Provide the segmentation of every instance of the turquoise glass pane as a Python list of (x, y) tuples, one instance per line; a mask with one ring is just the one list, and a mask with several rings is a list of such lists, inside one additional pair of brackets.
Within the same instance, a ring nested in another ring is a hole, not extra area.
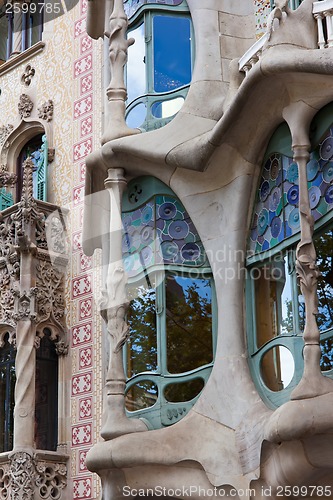
[(184, 17), (162, 16), (156, 15), (153, 20), (153, 55), (154, 77), (154, 92), (164, 92), (169, 91), (190, 83), (191, 77), (191, 35), (190, 20)]

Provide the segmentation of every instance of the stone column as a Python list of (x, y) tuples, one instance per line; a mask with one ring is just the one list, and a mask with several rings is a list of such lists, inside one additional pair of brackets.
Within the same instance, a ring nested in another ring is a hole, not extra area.
[(305, 303), (305, 324), (303, 337), (304, 341), (303, 355), (304, 357), (304, 369), (303, 376), (299, 384), (294, 390), (291, 395), (291, 399), (301, 399), (313, 397), (333, 391), (333, 381), (322, 375), (320, 365), (321, 350), (319, 345), (320, 339), (320, 334), (317, 323), (316, 316), (318, 313), (317, 283), (320, 272), (316, 263), (316, 252), (313, 240), (313, 234), (314, 222), (311, 212), (309, 198), (307, 178), (307, 164), (310, 158), (309, 151), (309, 144), (301, 146), (293, 146), (294, 160), (297, 163), (299, 172), (299, 207), (300, 217), (301, 239), (297, 246), (296, 255), (296, 270)]
[(23, 21), (22, 2), (16, 1), (12, 3), (14, 15), (13, 24), (13, 43), (11, 52), (10, 57), (12, 57), (18, 54), (22, 51), (22, 43), (23, 39), (22, 35)]
[(108, 100), (107, 107), (107, 112), (105, 128), (105, 132), (102, 138), (103, 144), (113, 139), (125, 136), (136, 134), (140, 132), (138, 129), (131, 129), (126, 125), (125, 118), (125, 102), (127, 98), (127, 92), (124, 80), (124, 67), (127, 61), (127, 55), (128, 47), (134, 44), (135, 40), (133, 38), (127, 39), (126, 35), (128, 24), (128, 20), (123, 8), (123, 0), (114, 0), (113, 10), (109, 22), (110, 30), (104, 34), (109, 38), (109, 53), (111, 69), (111, 80), (106, 92)]
[(35, 417), (35, 384), (36, 354), (35, 350), (36, 340), (36, 291), (35, 260), (36, 246), (35, 242), (36, 226), (36, 221), (42, 219), (42, 214), (38, 213), (36, 203), (33, 197), (33, 182), (32, 178), (34, 166), (29, 158), (23, 165), (23, 184), (22, 195), (18, 210), (12, 217), (16, 227), (16, 249), (20, 257), (20, 277), (19, 288), (15, 290), (14, 317), (17, 324), (16, 331), (16, 341), (17, 351), (15, 365), (16, 377), (14, 419), (14, 451), (18, 449), (29, 449), (34, 447)]
[(108, 169), (108, 177), (105, 182), (105, 186), (108, 191), (110, 199), (110, 243), (108, 247), (109, 259), (106, 287), (101, 303), (102, 314), (107, 326), (110, 350), (110, 357), (106, 380), (106, 409), (105, 422), (101, 431), (101, 435), (106, 441), (123, 434), (147, 430), (146, 425), (140, 419), (129, 419), (125, 412), (125, 384), (126, 380), (123, 363), (122, 348), (129, 334), (129, 328), (126, 322), (126, 314), (129, 304), (126, 291), (126, 276), (123, 265), (122, 256), (122, 238), (121, 203), (123, 192), (126, 186), (126, 182), (123, 169), (117, 168)]

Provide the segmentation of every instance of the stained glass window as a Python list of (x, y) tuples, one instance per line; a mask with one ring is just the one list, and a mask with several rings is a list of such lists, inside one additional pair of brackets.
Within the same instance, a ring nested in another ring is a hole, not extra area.
[[(297, 384), (301, 377), (303, 369), (302, 349), (303, 345), (302, 333), (305, 325), (305, 302), (297, 279), (295, 263), (296, 259), (296, 245), (300, 238), (299, 193), (299, 176), (298, 167), (291, 157), (289, 131), (283, 126), (279, 127), (270, 142), (269, 152), (262, 168), (251, 227), (248, 248), (248, 311), (250, 366), (254, 377), (266, 402), (274, 408), (287, 400), (291, 391)], [(313, 145), (307, 167), (308, 190), (311, 211), (315, 227), (314, 240), (317, 256), (317, 264), (321, 273), (317, 285), (318, 307), (317, 322), (321, 337), (320, 344), (322, 354), (320, 364), (322, 370), (329, 376), (333, 376), (333, 352), (332, 348), (333, 330), (333, 184), (333, 134), (332, 115), (333, 105), (328, 105), (319, 114), (312, 123), (310, 132)]]
[(124, 354), (127, 377), (126, 407), (130, 414), (139, 411), (141, 416), (148, 420), (153, 428), (170, 425), (182, 418), (194, 404), (204, 386), (212, 368), (215, 345), (215, 318), (216, 310), (213, 279), (207, 257), (197, 231), (186, 209), (167, 186), (150, 176), (131, 181), (123, 199), (123, 257), (128, 277), (128, 298), (130, 302), (127, 318), (130, 334)]
[[(269, 157), (264, 166), (260, 182), (250, 237), (250, 244), (249, 249), (254, 253), (262, 252), (273, 248), (281, 242), (300, 231), (300, 225), (298, 204), (299, 200), (298, 171), (297, 165), (291, 158), (275, 152)], [(311, 210), (315, 222), (332, 210), (333, 206), (333, 125), (326, 133), (324, 138), (311, 154), (310, 160), (307, 165), (307, 173), (310, 203)]]

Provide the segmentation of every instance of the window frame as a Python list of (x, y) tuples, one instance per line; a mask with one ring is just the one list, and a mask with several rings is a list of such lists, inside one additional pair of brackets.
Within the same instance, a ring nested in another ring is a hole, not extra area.
[[(151, 381), (157, 386), (158, 392), (156, 403), (152, 406), (132, 411), (126, 410), (126, 416), (136, 418), (143, 418), (151, 430), (171, 425), (182, 418), (192, 407), (202, 392), (189, 401), (179, 402), (171, 402), (166, 399), (164, 392), (166, 386), (173, 383), (188, 382), (201, 377), (205, 386), (210, 375), (215, 360), (217, 337), (217, 302), (215, 284), (211, 268), (206, 260), (204, 264), (193, 266), (187, 264), (183, 265), (175, 263), (153, 264), (148, 271), (144, 270), (138, 273), (132, 278), (128, 278), (128, 284), (132, 286), (141, 283), (147, 274), (154, 274), (163, 273), (164, 275), (155, 288), (156, 339), (157, 353), (157, 369), (153, 371), (143, 371), (128, 377), (127, 366), (127, 343), (123, 350), (123, 363), (125, 368), (126, 384), (125, 396), (134, 385), (144, 381)], [(169, 275), (175, 276), (209, 280), (211, 293), (211, 317), (212, 361), (191, 370), (179, 373), (172, 373), (167, 370), (167, 339), (166, 316), (166, 280)], [(154, 198), (154, 204), (157, 196), (169, 196), (181, 203), (173, 191), (157, 179), (149, 176), (146, 176), (132, 180), (124, 194), (123, 201), (123, 216), (148, 204)], [(131, 206), (129, 201), (131, 193), (135, 193), (135, 183), (140, 183), (143, 188), (140, 194), (143, 198), (138, 200)]]
[[(247, 329), (248, 351), (250, 372), (261, 397), (268, 406), (274, 409), (288, 400), (292, 391), (301, 378), (303, 371), (303, 357), (302, 352), (304, 344), (302, 332), (299, 324), (298, 305), (298, 289), (295, 265), (296, 261), (296, 246), (300, 239), (299, 229), (295, 234), (287, 237), (275, 246), (267, 250), (255, 253), (251, 249), (246, 260), (247, 271), (245, 285), (246, 321)], [(251, 276), (251, 271), (255, 266), (260, 267), (270, 262), (276, 257), (288, 255), (289, 267), (293, 268), (291, 277), (292, 281), (292, 289), (293, 311), (297, 311), (297, 315), (293, 317), (294, 331), (290, 334), (277, 335), (258, 347), (257, 342), (256, 301), (254, 280)], [(285, 347), (292, 353), (294, 361), (294, 374), (288, 386), (277, 392), (270, 390), (264, 382), (261, 373), (261, 360), (266, 352), (278, 345)], [(262, 163), (263, 169), (268, 157), (275, 153), (292, 158), (290, 133), (285, 122), (277, 128), (270, 141)], [(330, 103), (318, 112), (311, 125), (310, 136), (312, 145), (311, 152), (315, 149), (321, 141), (328, 129), (332, 127), (333, 103)], [(313, 240), (325, 233), (328, 229), (333, 228), (333, 207), (328, 212), (317, 220), (314, 225)], [(320, 342), (333, 338), (333, 324), (332, 327), (320, 333)], [(323, 375), (333, 377), (333, 366), (331, 370), (322, 371)], [(253, 213), (255, 213), (256, 205), (256, 200), (253, 206)]]
[[(176, 6), (157, 4), (146, 4), (141, 6), (130, 18), (127, 33), (130, 38), (131, 32), (140, 26), (144, 26), (145, 52), (145, 93), (136, 97), (127, 103), (125, 117), (127, 120), (134, 108), (142, 104), (146, 107), (146, 115), (144, 120), (138, 127), (144, 131), (154, 130), (163, 126), (170, 122), (177, 113), (166, 117), (158, 117), (154, 116), (152, 109), (155, 103), (171, 101), (177, 98), (181, 98), (185, 100), (189, 90), (190, 83), (165, 92), (156, 92), (154, 89), (154, 43), (153, 27), (154, 17), (164, 15), (170, 17), (178, 17), (185, 18), (190, 20), (190, 34), (191, 42), (190, 46), (191, 56), (191, 76), (192, 78), (195, 56), (195, 47), (194, 30), (193, 25), (187, 4), (184, 0), (180, 5)], [(127, 72), (125, 71), (126, 86), (127, 84)]]

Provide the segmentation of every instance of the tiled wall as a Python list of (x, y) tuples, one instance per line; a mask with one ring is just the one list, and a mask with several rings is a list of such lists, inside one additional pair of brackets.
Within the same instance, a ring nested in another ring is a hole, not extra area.
[(101, 83), (101, 59), (102, 55), (101, 44), (88, 38), (85, 27), (87, 0), (81, 0), (77, 17), (73, 20), (73, 83), (74, 93), (71, 108), (73, 125), (72, 162), (72, 239), (71, 274), (71, 343), (72, 365), (71, 396), (71, 428), (73, 500), (98, 498), (99, 480), (86, 469), (85, 457), (92, 444), (98, 440), (100, 428), (102, 383), (101, 378), (101, 345), (100, 332), (101, 328), (99, 316), (95, 308), (94, 296), (98, 295), (99, 279), (99, 271), (96, 258), (91, 258), (84, 255), (81, 246), (81, 239), (84, 193), (85, 167), (84, 158), (100, 145), (101, 127)]
[(269, 16), (270, 8), (270, 0), (254, 0), (255, 15), (256, 27), (256, 36), (257, 38), (261, 37), (264, 33), (266, 29), (266, 23), (268, 14)]

